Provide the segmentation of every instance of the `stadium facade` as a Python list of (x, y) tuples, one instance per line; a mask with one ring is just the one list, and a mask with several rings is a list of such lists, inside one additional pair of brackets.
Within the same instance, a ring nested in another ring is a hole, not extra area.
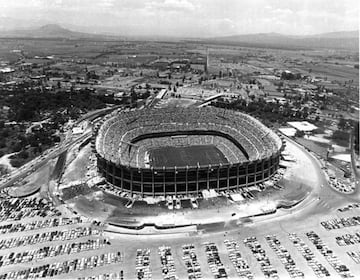
[[(282, 139), (274, 132), (249, 115), (216, 108), (209, 107), (205, 108), (193, 108), (147, 109), (113, 113), (105, 117), (101, 124), (95, 127), (92, 142), (97, 158), (98, 170), (108, 183), (124, 191), (145, 196), (188, 195), (196, 195), (203, 190), (211, 190), (222, 191), (249, 187), (267, 180), (275, 173), (279, 166), (280, 154), (284, 147)], [(214, 146), (226, 157), (226, 162), (187, 165), (185, 161), (180, 165), (163, 166), (155, 165), (150, 156), (152, 150), (164, 147), (175, 147), (180, 148), (200, 145)]]

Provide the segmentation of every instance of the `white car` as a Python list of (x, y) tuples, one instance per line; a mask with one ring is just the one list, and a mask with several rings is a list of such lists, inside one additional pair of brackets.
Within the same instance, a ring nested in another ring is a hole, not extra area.
[(167, 204), (169, 210), (173, 210), (174, 209), (174, 205), (172, 200), (169, 200)]
[(176, 199), (175, 202), (175, 207), (176, 209), (180, 209), (181, 207), (181, 201), (178, 199)]
[(194, 198), (191, 199), (191, 204), (193, 208), (197, 209), (198, 207), (198, 203), (196, 199)]

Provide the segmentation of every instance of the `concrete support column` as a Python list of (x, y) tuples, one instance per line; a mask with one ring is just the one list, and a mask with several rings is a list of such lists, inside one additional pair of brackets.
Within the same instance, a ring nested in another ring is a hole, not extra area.
[(133, 171), (134, 170), (130, 169), (130, 185), (131, 195), (133, 195)]
[(154, 171), (152, 167), (152, 173), (151, 171), (152, 175), (152, 192), (154, 198), (155, 196), (155, 189), (154, 191), (155, 187), (154, 176)]
[(208, 166), (207, 175), (207, 190), (211, 189), (210, 188), (209, 183), (209, 173), (211, 172), (210, 169), (211, 171), (211, 166)]
[(199, 176), (198, 168), (197, 166), (196, 171), (196, 192), (199, 193), (199, 177), (198, 174)]
[(166, 183), (165, 172), (165, 167), (163, 167), (163, 193), (165, 198), (166, 194), (166, 186), (165, 181)]
[(176, 179), (177, 175), (177, 170), (175, 165), (174, 174), (174, 178), (175, 192), (175, 197), (177, 194), (177, 177)]
[(121, 189), (122, 190), (123, 190), (124, 184), (124, 176), (123, 167), (121, 167), (121, 183), (120, 181), (121, 187), (120, 185)]
[(188, 195), (188, 165), (186, 168), (185, 177), (186, 191), (186, 195)]
[(257, 160), (254, 166), (255, 167), (254, 174), (254, 184), (257, 180), (256, 181), (257, 173), (258, 169), (257, 168), (258, 162)]
[(144, 197), (144, 185), (143, 180), (144, 182), (143, 177), (143, 173), (140, 169), (141, 177), (141, 196)]
[(230, 165), (228, 165), (227, 168), (227, 189), (229, 192), (230, 188), (230, 178), (229, 180), (230, 174)]
[(248, 182), (249, 184), (248, 179), (248, 174), (249, 176), (248, 172), (249, 174), (248, 169), (248, 164), (246, 164), (246, 175), (245, 179), (246, 177), (246, 182), (245, 187), (248, 187)]
[(240, 181), (239, 176), (239, 172), (240, 166), (241, 165), (237, 164), (237, 191), (239, 191), (239, 186), (240, 182), (239, 179)]

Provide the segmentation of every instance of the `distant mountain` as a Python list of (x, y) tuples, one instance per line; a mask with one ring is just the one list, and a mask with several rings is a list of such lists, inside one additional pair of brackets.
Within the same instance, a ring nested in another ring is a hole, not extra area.
[(359, 38), (359, 30), (354, 30), (356, 31), (343, 31), (335, 32), (325, 33), (308, 36), (309, 37), (314, 37), (331, 38)]
[[(189, 39), (189, 41), (202, 43), (229, 44), (239, 45), (247, 47), (273, 48), (290, 49), (314, 49), (318, 48), (337, 49), (345, 49), (355, 51), (359, 51), (359, 31), (345, 31), (341, 32), (334, 32), (314, 35), (304, 36), (285, 35), (277, 33), (264, 33), (228, 36), (224, 37)], [(113, 40), (126, 39), (130, 40), (138, 37), (134, 36), (121, 36), (97, 33), (88, 33), (75, 31), (68, 29), (56, 24), (52, 24), (40, 25), (40, 22), (28, 22), (4, 17), (0, 17), (0, 37), (29, 38), (53, 38), (76, 39), (104, 39)], [(160, 40), (155, 36), (143, 37), (145, 36), (139, 36), (145, 40)], [(13, 30), (14, 25), (19, 27)], [(75, 26), (70, 28), (78, 29)], [(164, 41), (166, 38), (161, 37)]]
[(13, 18), (4, 16), (0, 16), (0, 32), (4, 31), (4, 30), (8, 31), (13, 30), (22, 30), (33, 29), (41, 26), (47, 24), (47, 22), (43, 20), (38, 19), (34, 19), (28, 20), (30, 19), (25, 19)]
[(49, 24), (36, 28), (29, 29), (7, 30), (0, 30), (0, 37), (13, 37), (20, 38), (18, 37), (35, 38), (57, 38), (74, 39), (78, 39), (93, 38), (91, 39), (100, 38), (111, 38), (115, 39), (115, 37), (106, 35), (94, 34), (78, 32), (67, 29), (60, 26), (56, 24)]
[(358, 50), (359, 48), (359, 31), (345, 31), (343, 32), (335, 32), (305, 36), (297, 36), (285, 35), (277, 33), (261, 33), (255, 34), (235, 35), (231, 36), (210, 38), (204, 40), (210, 43), (223, 43), (238, 44), (246, 46), (277, 48), (299, 49), (307, 49), (320, 48)]

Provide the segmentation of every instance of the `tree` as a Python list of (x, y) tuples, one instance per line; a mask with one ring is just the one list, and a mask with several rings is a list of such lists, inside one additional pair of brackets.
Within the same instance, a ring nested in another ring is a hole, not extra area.
[(304, 137), (305, 133), (303, 132), (305, 131), (297, 130), (295, 134), (295, 137), (300, 137), (298, 138)]
[(338, 123), (338, 128), (341, 130), (345, 130), (347, 126), (347, 120), (343, 119), (345, 118), (340, 118), (339, 122)]
[(134, 89), (132, 88), (130, 96), (131, 100), (131, 102), (132, 104), (136, 102), (137, 100), (137, 95)]
[(13, 146), (12, 144), (12, 152), (19, 152), (22, 148), (21, 143), (20, 142), (16, 142)]
[(23, 159), (27, 159), (29, 156), (28, 152), (24, 150), (22, 151), (18, 154), (19, 157)]
[(333, 139), (336, 144), (340, 145), (345, 147), (348, 146), (349, 142), (349, 133), (343, 131), (337, 130), (338, 131), (334, 131), (331, 138)]

